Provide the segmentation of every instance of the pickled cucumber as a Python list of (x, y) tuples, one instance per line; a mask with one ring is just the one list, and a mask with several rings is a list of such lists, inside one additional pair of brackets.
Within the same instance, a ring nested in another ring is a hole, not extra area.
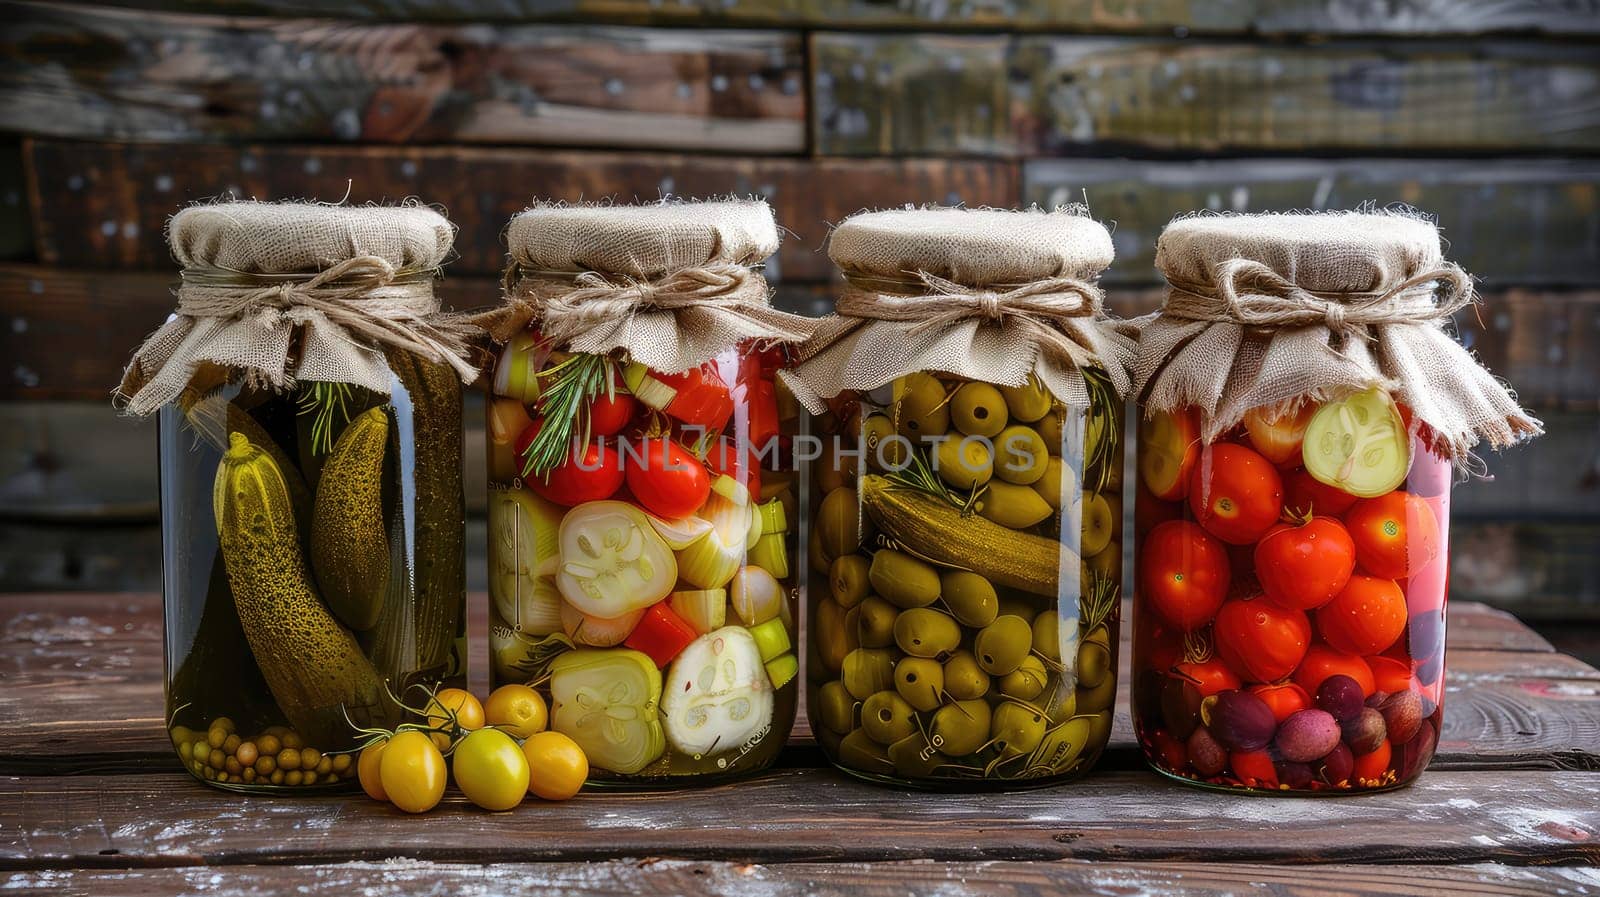
[(1408, 475), (1412, 458), (1410, 438), (1398, 407), (1386, 391), (1375, 387), (1336, 401), (1325, 402), (1311, 418), (1306, 427), (1302, 453), (1306, 471), (1319, 482), (1359, 497), (1370, 498), (1385, 494), (1399, 487)]
[(347, 426), (330, 451), (317, 485), (310, 540), (310, 556), (322, 596), (335, 616), (352, 629), (365, 631), (375, 625), (382, 611), (390, 572), (389, 537), (384, 520), (382, 490), (385, 452), (389, 431), (389, 416), (382, 407), (366, 410)]
[(388, 700), (381, 677), (348, 631), (331, 614), (316, 593), (298, 539), (287, 487), (275, 461), (236, 432), (219, 466), (214, 493), (214, 509), (220, 544), (241, 627), (274, 699), (292, 725), (316, 743), (331, 747), (349, 744), (352, 734), (346, 715), (363, 725), (394, 725), (397, 708)]

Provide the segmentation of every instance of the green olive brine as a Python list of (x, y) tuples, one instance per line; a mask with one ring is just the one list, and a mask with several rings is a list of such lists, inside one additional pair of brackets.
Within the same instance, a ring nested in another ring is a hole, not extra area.
[(419, 693), (412, 687), (464, 683), (464, 555), (461, 515), (459, 385), (451, 368), (391, 352), (394, 375), (388, 395), (338, 383), (305, 383), (279, 391), (225, 382), (192, 391), (161, 412), (160, 453), (169, 640), (167, 710), (169, 736), (184, 766), (196, 777), (222, 788), (258, 792), (353, 787), (360, 727), (391, 727), (405, 720)]
[(1112, 720), (1121, 583), (1122, 404), (1099, 371), (1087, 371), (1088, 402), (1063, 404), (1034, 377), (1019, 386), (998, 385), (931, 372), (911, 373), (868, 393), (843, 393), (815, 423), (823, 454), (814, 464), (807, 552), (809, 629), (808, 700), (814, 733), (832, 762), (854, 775), (887, 783), (933, 788), (1020, 787), (1058, 782), (1087, 772), (1107, 742)]

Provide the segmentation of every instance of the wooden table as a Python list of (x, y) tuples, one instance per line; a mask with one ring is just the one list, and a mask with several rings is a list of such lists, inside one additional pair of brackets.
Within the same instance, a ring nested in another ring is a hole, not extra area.
[[(1416, 786), (1387, 794), (1319, 800), (1216, 795), (1170, 784), (1142, 769), (1125, 711), (1119, 713), (1111, 747), (1096, 773), (1078, 784), (1014, 794), (908, 794), (861, 784), (826, 768), (803, 726), (777, 769), (745, 783), (699, 791), (584, 795), (563, 805), (531, 802), (511, 813), (480, 813), (455, 794), (428, 816), (410, 817), (360, 796), (252, 800), (199, 786), (180, 770), (162, 732), (160, 600), (145, 594), (0, 595), (0, 859), (7, 889), (61, 893), (279, 893), (296, 888), (363, 895), (493, 893), (1019, 894), (1048, 892), (1317, 894), (1342, 893), (1600, 894), (1600, 671), (1562, 653), (1511, 616), (1475, 603), (1451, 607), (1448, 697), (1438, 756)], [(482, 631), (483, 596), (474, 596), (475, 633)]]

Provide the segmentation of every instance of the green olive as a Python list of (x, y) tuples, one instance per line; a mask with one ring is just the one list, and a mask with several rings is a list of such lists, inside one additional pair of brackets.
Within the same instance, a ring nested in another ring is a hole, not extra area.
[(813, 735), (828, 757), (838, 757), (843, 736), (824, 727), (813, 728)]
[(893, 687), (894, 652), (886, 649), (872, 649), (862, 648), (849, 653), (843, 662), (842, 680), (849, 693), (859, 701), (876, 693)]
[(812, 537), (808, 539), (807, 554), (810, 569), (820, 576), (828, 576), (830, 569), (833, 558), (827, 554), (821, 539), (813, 529)]
[(944, 686), (944, 668), (938, 661), (929, 658), (907, 657), (898, 661), (895, 668), (895, 687), (900, 696), (916, 711), (925, 712), (934, 710), (941, 703)]
[(951, 655), (945, 662), (943, 668), (944, 691), (957, 700), (973, 700), (983, 697), (989, 690), (991, 682), (989, 675), (980, 667), (975, 657), (970, 651), (960, 650)]
[(884, 648), (894, 643), (894, 623), (899, 611), (891, 604), (879, 596), (870, 596), (850, 612), (858, 614), (855, 630), (859, 645), (864, 648)]
[(890, 745), (917, 731), (915, 711), (896, 691), (881, 691), (867, 698), (862, 707), (861, 727), (875, 741), (886, 746)]
[(990, 446), (985, 440), (976, 438), (957, 438), (953, 436), (940, 441), (934, 452), (934, 464), (941, 479), (954, 488), (963, 491), (969, 491), (990, 481), (993, 474), (993, 454)]
[(870, 564), (869, 559), (857, 553), (849, 553), (838, 557), (832, 563), (829, 573), (829, 583), (833, 599), (842, 607), (847, 609), (855, 606), (871, 593), (868, 575)]
[(1044, 441), (1033, 428), (1023, 425), (1013, 425), (1004, 429), (995, 440), (996, 461), (994, 474), (1000, 479), (1016, 485), (1028, 485), (1037, 481), (1045, 474), (1050, 458)]
[(1108, 741), (1113, 720), (1113, 713), (1108, 708), (1093, 715), (1090, 730), (1086, 740), (1087, 745), (1094, 750), (1102, 749)]
[(840, 464), (837, 456), (826, 452), (822, 457), (818, 458), (813, 467), (818, 489), (821, 494), (825, 495), (837, 490), (851, 487), (851, 481), (846, 472)]
[(1033, 701), (1043, 693), (1049, 678), (1049, 674), (1042, 660), (1038, 657), (1030, 654), (1024, 658), (1017, 668), (1000, 679), (999, 690), (1001, 694), (1025, 701)]
[(1105, 675), (1098, 684), (1091, 688), (1078, 688), (1077, 693), (1077, 711), (1082, 714), (1091, 714), (1110, 709), (1113, 705), (1116, 693), (1116, 675)]
[(956, 649), (961, 639), (961, 630), (954, 618), (940, 610), (929, 608), (913, 608), (901, 612), (895, 621), (894, 634), (896, 643), (905, 654), (915, 657), (932, 658), (944, 655)]
[(1068, 465), (1060, 457), (1050, 457), (1046, 463), (1042, 474), (1030, 487), (1056, 511), (1060, 511), (1062, 507), (1071, 507), (1078, 502), (1079, 478), (1074, 468)]
[(1075, 716), (1061, 724), (1048, 729), (1035, 753), (1040, 764), (1058, 772), (1066, 772), (1075, 767), (1079, 759), (1083, 755), (1095, 723), (1092, 716)]
[(954, 393), (951, 400), (951, 420), (961, 432), (972, 436), (993, 437), (1000, 433), (1008, 423), (1009, 415), (1005, 400), (999, 389), (990, 384), (981, 382), (969, 382), (960, 386)]
[(1003, 614), (977, 634), (974, 643), (974, 653), (981, 668), (990, 675), (1003, 676), (1015, 670), (1031, 649), (1032, 633), (1029, 621), (1019, 616)]
[(1026, 383), (1022, 386), (1001, 388), (1010, 416), (1017, 420), (1030, 423), (1038, 420), (1050, 411), (1054, 404), (1054, 397), (1035, 375), (1030, 374)]
[(846, 734), (856, 727), (855, 718), (856, 699), (849, 693), (842, 681), (834, 680), (826, 683), (818, 690), (816, 702), (817, 710), (817, 718), (824, 728), (841, 735)]
[(1105, 679), (1110, 677), (1112, 662), (1107, 629), (1097, 626), (1094, 631), (1080, 643), (1077, 659), (1077, 674), (1079, 688), (1094, 689), (1101, 685)]
[(831, 599), (824, 598), (818, 602), (814, 624), (813, 641), (822, 664), (829, 672), (836, 673), (841, 669), (844, 656), (855, 647), (856, 640), (847, 624), (847, 612)]
[(937, 572), (931, 565), (902, 552), (882, 548), (874, 554), (869, 567), (869, 581), (876, 593), (900, 608), (915, 608), (926, 607), (938, 599), (940, 594), (940, 580)]
[(980, 628), (991, 623), (998, 613), (998, 598), (992, 584), (984, 577), (968, 571), (951, 570), (940, 573), (941, 597), (954, 617), (964, 626)]
[(922, 779), (936, 777), (940, 768), (950, 764), (950, 758), (929, 744), (927, 738), (920, 733), (915, 733), (904, 738), (889, 747), (888, 754), (897, 775), (910, 779)]
[(1110, 499), (1102, 493), (1085, 493), (1081, 508), (1081, 533), (1080, 556), (1086, 558), (1092, 557), (1106, 549), (1113, 539), (1116, 526), (1120, 521), (1120, 500), (1115, 511)]
[(1013, 484), (993, 479), (978, 504), (979, 515), (1008, 528), (1021, 530), (1033, 526), (1050, 517), (1054, 512), (1039, 494), (1027, 486)]
[(1042, 741), (1048, 725), (1045, 717), (1033, 709), (1014, 702), (1004, 702), (993, 710), (989, 737), (1005, 756), (1015, 756), (1032, 752)]
[(894, 417), (899, 433), (913, 441), (946, 433), (950, 423), (950, 411), (944, 386), (938, 379), (927, 373), (919, 372), (903, 376), (896, 382), (894, 390), (897, 398), (894, 410)]
[(999, 598), (999, 616), (1011, 615), (1020, 617), (1031, 624), (1039, 612), (1036, 606), (1030, 601), (1012, 596)]
[(823, 553), (831, 565), (831, 560), (855, 552), (860, 545), (864, 534), (861, 513), (855, 489), (841, 486), (829, 490), (818, 507), (814, 536), (821, 544)]
[(1055, 456), (1061, 456), (1063, 448), (1063, 438), (1067, 411), (1064, 406), (1057, 406), (1035, 423), (1035, 428), (1043, 440), (1050, 455)]
[(1051, 610), (1039, 614), (1032, 623), (1032, 651), (1051, 663), (1060, 663), (1059, 615), (1057, 611)]
[(877, 470), (898, 469), (904, 465), (907, 459), (908, 441), (891, 437), (897, 436), (891, 419), (883, 413), (873, 413), (863, 420), (860, 446), (870, 467)]
[(992, 712), (988, 703), (981, 700), (965, 700), (944, 706), (934, 713), (929, 724), (929, 741), (942, 752), (953, 757), (959, 757), (974, 753), (986, 744), (989, 739)]
[(863, 729), (856, 729), (844, 737), (839, 746), (838, 759), (841, 764), (850, 768), (871, 774), (888, 775), (895, 770), (884, 747), (870, 738)]

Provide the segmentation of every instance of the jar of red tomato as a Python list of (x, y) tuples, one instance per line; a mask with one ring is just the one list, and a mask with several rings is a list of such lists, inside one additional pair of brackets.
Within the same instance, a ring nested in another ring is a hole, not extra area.
[(670, 203), (641, 206), (536, 205), (511, 221), (506, 304), (483, 320), (497, 344), (488, 410), (490, 640), (493, 683), (531, 683), (549, 703), (551, 728), (572, 737), (587, 753), (592, 782), (645, 785), (728, 778), (766, 768), (787, 740), (797, 704), (794, 563), (799, 511), (788, 458), (798, 407), (774, 378), (791, 344), (807, 335), (807, 320), (772, 309), (758, 264), (777, 250), (778, 234), (770, 209), (762, 202)]
[(1474, 301), (1469, 277), (1443, 258), (1436, 226), (1415, 215), (1334, 213), (1312, 215), (1204, 216), (1173, 222), (1158, 242), (1157, 263), (1170, 283), (1164, 309), (1142, 329), (1136, 372), (1139, 412), (1133, 664), (1135, 727), (1148, 763), (1168, 776), (1218, 788), (1318, 794), (1380, 790), (1408, 784), (1426, 767), (1437, 745), (1442, 712), (1451, 476), (1481, 439), (1497, 449), (1541, 432), (1539, 423), (1444, 330), (1452, 313)]

